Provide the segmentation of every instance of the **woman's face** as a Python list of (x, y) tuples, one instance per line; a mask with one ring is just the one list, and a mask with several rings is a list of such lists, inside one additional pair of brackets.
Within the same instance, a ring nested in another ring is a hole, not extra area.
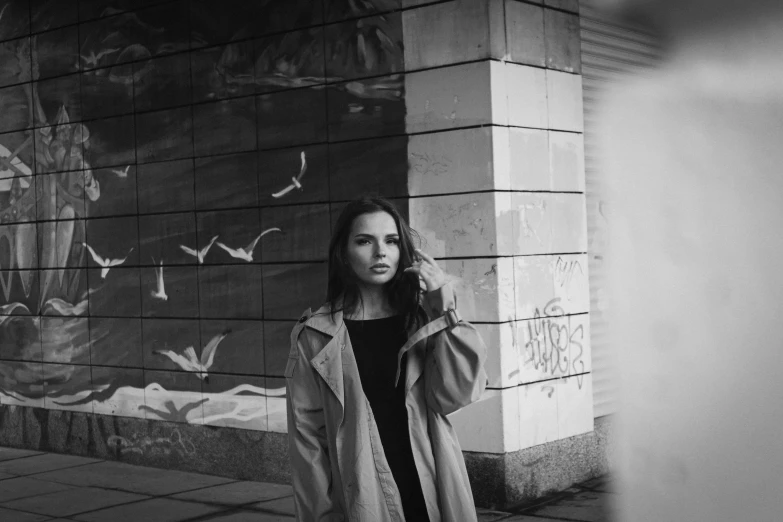
[(397, 272), (400, 256), (399, 241), (399, 233), (395, 222), (391, 214), (381, 211), (359, 215), (354, 219), (348, 239), (346, 254), (349, 265), (357, 276), (360, 285), (382, 285), (390, 281)]

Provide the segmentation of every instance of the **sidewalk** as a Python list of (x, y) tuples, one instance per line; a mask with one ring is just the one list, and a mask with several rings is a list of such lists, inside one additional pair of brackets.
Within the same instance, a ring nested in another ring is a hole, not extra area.
[[(0, 520), (7, 522), (80, 521), (85, 522), (177, 522), (181, 521), (250, 522), (294, 521), (291, 486), (259, 482), (241, 481), (208, 475), (143, 467), (116, 462), (66, 455), (0, 447)], [(605, 477), (589, 481), (514, 513), (479, 510), (479, 521), (484, 522), (550, 522), (561, 521), (594, 522), (612, 522), (608, 514), (611, 494)]]

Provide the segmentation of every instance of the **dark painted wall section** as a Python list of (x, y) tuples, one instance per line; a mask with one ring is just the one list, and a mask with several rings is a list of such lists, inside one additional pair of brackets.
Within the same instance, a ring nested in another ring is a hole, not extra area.
[[(318, 305), (325, 293), (326, 253), (330, 227), (343, 202), (369, 190), (404, 201), (407, 194), (407, 160), (400, 0), (153, 1), (145, 0), (0, 0), (0, 403), (265, 431), (285, 431), (283, 372), (290, 329), (304, 307)], [(114, 444), (133, 452), (134, 441), (117, 439)]]

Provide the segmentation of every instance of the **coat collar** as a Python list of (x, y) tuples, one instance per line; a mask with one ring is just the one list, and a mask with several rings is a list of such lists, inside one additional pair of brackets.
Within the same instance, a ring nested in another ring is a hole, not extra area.
[(305, 322), (306, 326), (327, 335), (331, 338), (317, 354), (310, 361), (312, 367), (316, 370), (339, 400), (341, 406), (345, 406), (344, 391), (343, 362), (342, 353), (348, 340), (347, 335), (337, 335), (344, 328), (343, 313), (340, 306), (332, 316), (330, 305), (325, 304), (309, 317)]

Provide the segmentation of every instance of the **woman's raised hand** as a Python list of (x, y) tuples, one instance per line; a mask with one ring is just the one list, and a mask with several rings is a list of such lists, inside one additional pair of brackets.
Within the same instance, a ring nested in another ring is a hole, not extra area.
[(416, 258), (412, 265), (403, 271), (416, 274), (425, 285), (428, 292), (441, 288), (446, 282), (446, 278), (445, 274), (434, 259), (429, 255), (425, 253), (420, 249), (415, 249)]

